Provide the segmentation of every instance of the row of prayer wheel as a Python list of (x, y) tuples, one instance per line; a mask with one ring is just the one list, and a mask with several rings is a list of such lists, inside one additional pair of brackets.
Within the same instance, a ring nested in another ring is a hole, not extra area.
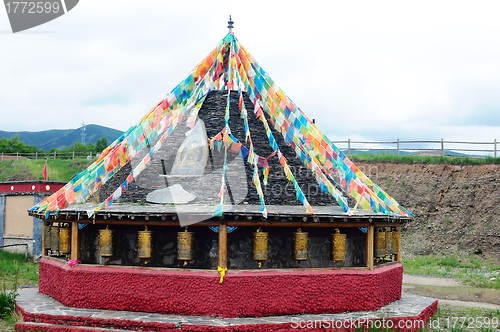
[(44, 238), (43, 245), (45, 250), (50, 250), (52, 254), (70, 254), (71, 250), (71, 231), (68, 223), (61, 226), (53, 224), (54, 225), (44, 225), (43, 229), (44, 235), (43, 240)]
[[(183, 232), (178, 232), (177, 237), (178, 246), (177, 251), (177, 259), (181, 261), (189, 261), (194, 260), (194, 232), (188, 232), (187, 229)], [(152, 258), (153, 250), (152, 242), (153, 236), (153, 231), (148, 231), (147, 226), (146, 226), (144, 231), (138, 231), (138, 258), (145, 261), (147, 264), (147, 260)], [(99, 231), (99, 255), (102, 257), (108, 258), (113, 256), (113, 239), (114, 231), (107, 228)]]
[(378, 228), (374, 235), (374, 256), (377, 261), (386, 260), (393, 260), (395, 255), (399, 255), (400, 239), (400, 233), (396, 229), (396, 227), (392, 227), (390, 231), (387, 231), (385, 227), (383, 228)]
[[(186, 227), (185, 231), (177, 233), (177, 260), (186, 262), (194, 260), (194, 232), (188, 232)], [(269, 233), (260, 231), (260, 229), (252, 234), (252, 259), (259, 262), (259, 268), (262, 261), (268, 260), (269, 251), (269, 247), (268, 243)], [(300, 262), (307, 260), (308, 252), (308, 232), (302, 232), (299, 227), (298, 231), (293, 233), (293, 246), (292, 259)], [(345, 260), (346, 252), (346, 234), (340, 234), (340, 230), (336, 229), (334, 234), (331, 235), (331, 248), (330, 252), (332, 260), (338, 263)], [(152, 258), (152, 242), (153, 232), (146, 229), (138, 232), (138, 258), (146, 261)], [(113, 230), (107, 228), (99, 231), (99, 256), (108, 258), (113, 256)]]
[[(345, 261), (346, 251), (346, 234), (340, 234), (340, 229), (335, 229), (335, 233), (330, 235), (330, 259), (338, 263)], [(303, 261), (307, 260), (308, 252), (308, 232), (302, 232), (300, 227), (297, 232), (294, 232), (292, 237), (293, 243), (292, 259), (298, 261)]]

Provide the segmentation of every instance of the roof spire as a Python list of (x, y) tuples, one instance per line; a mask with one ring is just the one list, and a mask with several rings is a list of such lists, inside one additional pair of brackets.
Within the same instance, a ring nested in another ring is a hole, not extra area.
[(233, 25), (234, 22), (232, 21), (231, 16), (232, 15), (230, 15), (228, 23), (229, 33), (232, 33)]

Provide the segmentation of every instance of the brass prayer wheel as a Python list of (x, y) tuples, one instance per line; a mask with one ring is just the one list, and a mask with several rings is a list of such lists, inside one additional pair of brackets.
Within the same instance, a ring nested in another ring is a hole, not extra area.
[(399, 254), (400, 242), (400, 232), (396, 231), (396, 230), (395, 226), (392, 230), (393, 241), (394, 245), (394, 254)]
[(395, 253), (394, 241), (393, 236), (393, 232), (391, 231), (387, 231), (386, 233), (385, 231), (386, 243), (386, 255), (394, 255)]
[(259, 229), (257, 232), (253, 232), (252, 239), (252, 259), (256, 261), (264, 261), (268, 259), (268, 237), (269, 233), (267, 232), (261, 232)]
[(190, 261), (194, 260), (194, 232), (188, 232), (186, 227), (185, 232), (177, 232), (177, 259), (181, 261)]
[(152, 256), (152, 238), (153, 232), (147, 230), (147, 226), (146, 226), (144, 231), (138, 231), (138, 258), (141, 259), (150, 259)]
[(331, 234), (331, 260), (335, 261), (337, 263), (345, 261), (346, 251), (346, 234), (340, 234), (340, 230), (339, 229), (335, 229), (335, 234)]
[(385, 235), (387, 234), (379, 229), (374, 235), (374, 255), (376, 258), (380, 258), (386, 255), (386, 242)]
[(109, 229), (107, 225), (105, 230), (99, 230), (99, 256), (104, 257), (112, 257), (113, 255), (113, 235), (114, 231)]
[(299, 227), (298, 231), (293, 233), (293, 246), (292, 259), (299, 261), (303, 261), (307, 260), (308, 250), (308, 232), (302, 232), (300, 228)]
[(71, 251), (71, 232), (69, 228), (60, 228), (59, 233), (60, 244), (59, 245), (59, 252), (63, 254), (69, 254)]
[(51, 249), (51, 226), (44, 223), (43, 230), (43, 245), (44, 249)]
[(58, 226), (53, 225), (49, 228), (51, 228), (51, 250), (52, 252), (59, 251), (59, 228)]

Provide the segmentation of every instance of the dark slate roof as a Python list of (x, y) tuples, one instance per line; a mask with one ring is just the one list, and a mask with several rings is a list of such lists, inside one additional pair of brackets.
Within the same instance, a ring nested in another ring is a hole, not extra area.
[[(211, 151), (205, 173), (203, 177), (194, 179), (186, 178), (165, 179), (158, 174), (168, 174), (173, 165), (176, 153), (185, 137), (185, 133), (189, 130), (184, 120), (175, 130), (173, 134), (164, 142), (162, 148), (155, 154), (150, 163), (121, 199), (121, 202), (146, 202), (146, 195), (150, 192), (177, 183), (181, 184), (188, 192), (194, 193), (197, 197), (192, 204), (217, 203), (221, 200), (217, 195), (220, 189), (221, 173), (224, 157), (224, 152)], [(282, 136), (271, 126), (273, 134), (297, 181), (312, 206), (338, 206), (331, 197), (320, 190), (311, 172), (296, 155), (290, 145), (285, 142)], [(263, 185), (263, 171), (259, 167), (259, 174), (265, 198), (266, 205), (303, 205), (296, 197), (292, 183), (287, 180), (277, 156), (269, 159), (270, 173), (267, 187)], [(253, 171), (253, 166), (236, 153), (228, 152), (229, 173), (228, 178), (230, 196), (242, 196), (230, 194), (246, 181), (248, 193), (240, 203), (236, 202), (234, 197), (231, 203), (241, 204), (260, 205), (259, 197), (252, 181)], [(227, 99), (227, 91), (211, 91), (205, 100), (199, 112), (199, 119), (204, 121), (208, 138), (215, 136), (225, 127), (224, 118)], [(247, 93), (244, 93), (244, 100), (248, 113), (248, 122), (256, 155), (267, 157), (274, 152), (269, 144), (263, 124), (253, 113), (254, 106), (250, 100)], [(230, 115), (229, 124), (232, 134), (249, 149), (249, 142), (245, 143), (244, 124), (238, 108), (238, 91), (232, 91), (230, 101)], [(130, 162), (101, 188), (99, 194), (99, 200), (103, 201), (124, 181), (132, 169)], [(139, 156), (135, 158), (140, 160), (147, 151), (142, 151)]]

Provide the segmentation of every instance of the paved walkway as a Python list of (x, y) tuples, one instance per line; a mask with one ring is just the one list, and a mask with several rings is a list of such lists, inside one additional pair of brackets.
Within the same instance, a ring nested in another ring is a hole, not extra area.
[(137, 321), (150, 322), (172, 323), (179, 327), (185, 324), (217, 326), (225, 326), (255, 324), (276, 324), (322, 320), (329, 321), (338, 321), (389, 317), (393, 318), (418, 316), (421, 312), (437, 300), (436, 299), (409, 294), (404, 293), (401, 299), (390, 304), (376, 311), (343, 313), (314, 315), (310, 314), (294, 316), (280, 316), (241, 318), (221, 318), (198, 316), (186, 316), (124, 311), (118, 311), (74, 308), (63, 305), (52, 298), (38, 292), (38, 288), (19, 289), (19, 295), (17, 302), (26, 312), (42, 314), (81, 317), (88, 317), (106, 319), (124, 319)]
[[(470, 287), (468, 286), (459, 284), (454, 278), (448, 278), (428, 277), (403, 274), (403, 289), (407, 289), (415, 288), (407, 285), (425, 285), (429, 286), (450, 287)], [(496, 309), (500, 309), (500, 305), (482, 302), (478, 302), (466, 301), (443, 299), (439, 299), (439, 305), (445, 305), (443, 304), (465, 307), (473, 308)]]
[(439, 299), (439, 304), (442, 305), (449, 305), (465, 307), (472, 308), (480, 308), (496, 310), (494, 309), (500, 309), (500, 305), (488, 303), (481, 302), (461, 301), (457, 300), (453, 300)]
[(426, 285), (434, 286), (449, 287), (459, 286), (468, 287), (462, 285), (452, 278), (448, 278), (428, 277), (420, 276), (404, 274), (403, 277), (403, 284)]

